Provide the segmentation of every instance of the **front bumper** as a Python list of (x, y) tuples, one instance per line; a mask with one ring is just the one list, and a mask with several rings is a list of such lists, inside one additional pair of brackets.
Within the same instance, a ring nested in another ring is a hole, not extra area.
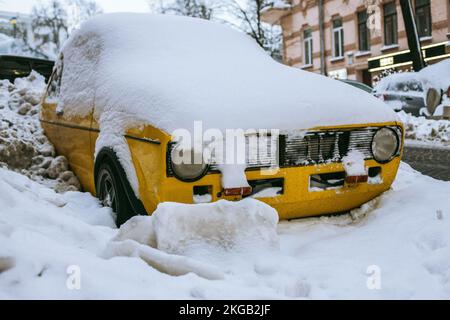
[[(289, 219), (344, 212), (358, 207), (389, 189), (395, 178), (400, 162), (400, 155), (388, 163), (381, 164), (373, 160), (365, 160), (366, 168), (380, 167), (381, 171), (378, 178), (367, 182), (350, 185), (345, 184), (340, 187), (318, 191), (310, 188), (310, 175), (340, 172), (344, 171), (342, 163), (335, 163), (296, 167), (281, 168), (277, 173), (269, 175), (260, 170), (246, 171), (248, 181), (274, 179), (283, 179), (283, 193), (276, 196), (258, 199), (272, 206), (278, 211), (280, 219)], [(209, 189), (212, 202), (223, 199), (232, 200), (241, 200), (240, 196), (225, 197), (222, 193), (221, 174), (210, 174), (197, 181), (190, 183), (182, 182), (172, 177), (168, 178), (166, 191), (160, 201), (165, 201), (187, 203), (193, 203), (194, 190), (200, 187)]]

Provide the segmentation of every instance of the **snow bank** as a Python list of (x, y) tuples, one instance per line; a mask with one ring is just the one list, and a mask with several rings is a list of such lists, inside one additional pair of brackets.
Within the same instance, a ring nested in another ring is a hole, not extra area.
[[(123, 228), (118, 233), (110, 209), (101, 207), (98, 200), (89, 195), (76, 192), (59, 194), (16, 173), (0, 168), (0, 293), (0, 298), (57, 299), (281, 299), (289, 298), (338, 299), (348, 298), (365, 299), (450, 299), (450, 197), (450, 184), (421, 175), (403, 163), (391, 190), (347, 215), (305, 219), (281, 222), (278, 226), (279, 250), (249, 251), (219, 250), (200, 227), (208, 253), (198, 258), (168, 254), (146, 245), (154, 243), (156, 238), (144, 233), (154, 222), (146, 217), (137, 217), (134, 225), (143, 227), (137, 232)], [(181, 208), (167, 204), (160, 211), (160, 229), (166, 237), (180, 232), (192, 245), (194, 238), (183, 227), (201, 225), (200, 216), (208, 219), (205, 206), (200, 207), (199, 212), (193, 210), (196, 206)], [(238, 212), (232, 207), (248, 208), (251, 212), (268, 211), (254, 202), (226, 205), (225, 215)], [(80, 290), (66, 287), (73, 274), (67, 270), (80, 270)], [(181, 215), (192, 220), (185, 223), (175, 222), (174, 230), (170, 230), (171, 219)], [(238, 213), (239, 222), (246, 224), (244, 212)], [(212, 223), (219, 211), (212, 207)], [(219, 227), (215, 224), (212, 228), (220, 233)], [(275, 221), (267, 220), (271, 227)], [(176, 243), (169, 239), (166, 244)], [(190, 217), (199, 214), (198, 219)]]
[(66, 157), (55, 157), (55, 150), (44, 134), (39, 121), (39, 103), (46, 86), (44, 77), (33, 71), (27, 78), (17, 78), (13, 84), (6, 80), (0, 81), (0, 164), (25, 174), (34, 180), (39, 181), (53, 187), (59, 192), (79, 190), (81, 185), (69, 168)]
[(278, 215), (275, 209), (259, 201), (252, 199), (248, 199), (238, 202), (231, 202), (222, 200), (215, 203), (191, 205), (172, 203), (161, 203), (152, 216), (156, 239), (157, 248), (166, 252), (187, 255), (196, 255), (198, 250), (207, 254), (210, 250), (232, 251), (248, 251), (276, 249), (278, 245), (278, 237), (276, 233), (276, 228), (278, 221)]
[(278, 238), (276, 231), (278, 220), (278, 215), (275, 209), (259, 201), (252, 199), (246, 199), (239, 202), (232, 202), (223, 200), (213, 203), (195, 205), (175, 203), (162, 203), (150, 217), (135, 217), (131, 219), (121, 227), (114, 241), (132, 240), (144, 245), (156, 248), (165, 252), (190, 256), (209, 254), (213, 252), (241, 252), (273, 250), (278, 248)]
[(435, 120), (427, 119), (424, 117), (416, 117), (402, 111), (398, 113), (401, 120), (404, 124), (405, 132), (405, 138), (411, 142), (416, 141), (441, 145), (450, 145), (450, 121), (446, 120)]
[[(377, 99), (359, 90), (315, 74), (284, 66), (274, 61), (249, 37), (226, 26), (199, 19), (175, 16), (142, 14), (108, 14), (93, 18), (72, 34), (62, 51), (64, 55), (64, 72), (61, 91), (62, 104), (66, 114), (86, 115), (90, 112), (95, 92), (96, 117), (101, 120), (101, 113), (115, 112), (129, 115), (130, 126), (139, 123), (150, 123), (170, 133), (179, 128), (192, 129), (195, 120), (203, 120), (203, 129), (262, 128), (297, 129), (314, 127), (320, 125), (340, 125), (352, 123), (367, 123), (396, 120), (396, 115)], [(128, 128), (118, 127), (116, 132), (120, 133)], [(353, 101), (362, 101), (356, 109)], [(317, 95), (317, 88), (326, 94)]]

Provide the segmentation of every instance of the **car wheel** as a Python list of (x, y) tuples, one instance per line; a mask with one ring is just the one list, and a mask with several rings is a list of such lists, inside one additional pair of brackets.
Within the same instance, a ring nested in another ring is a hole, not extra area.
[(96, 184), (97, 196), (105, 207), (110, 207), (116, 214), (116, 223), (119, 227), (129, 219), (135, 215), (127, 197), (126, 192), (114, 167), (109, 162), (105, 162), (101, 164), (97, 174)]

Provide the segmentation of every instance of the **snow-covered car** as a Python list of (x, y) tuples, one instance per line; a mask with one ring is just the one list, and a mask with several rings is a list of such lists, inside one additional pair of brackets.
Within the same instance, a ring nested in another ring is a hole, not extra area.
[(450, 118), (450, 59), (447, 59), (427, 67), (418, 72), (408, 72), (392, 74), (382, 79), (373, 90), (374, 95), (384, 101), (396, 111), (402, 110), (413, 115), (418, 116), (422, 115), (437, 118)]
[[(223, 25), (193, 18), (144, 14), (106, 14), (88, 21), (72, 34), (62, 51), (42, 103), (41, 120), (44, 130), (60, 154), (65, 155), (85, 190), (95, 194), (118, 214), (117, 223), (121, 224), (135, 214), (151, 214), (160, 202), (198, 203), (254, 197), (276, 208), (281, 219), (286, 219), (346, 211), (359, 206), (389, 189), (397, 173), (403, 146), (403, 128), (393, 110), (376, 98), (352, 86), (315, 74), (282, 65), (271, 58), (248, 36)], [(207, 156), (182, 149), (187, 154), (199, 155), (200, 162), (177, 162), (175, 156), (181, 143), (174, 139), (175, 132), (182, 129), (194, 135), (200, 124), (203, 133), (212, 130), (222, 133), (232, 130), (246, 130), (245, 138), (260, 137), (251, 130), (277, 130), (275, 149), (276, 166), (267, 167), (268, 154), (259, 150), (256, 158), (245, 157), (244, 165), (219, 165), (209, 161)]]
[(373, 90), (373, 94), (377, 97), (382, 100), (390, 106), (396, 111), (400, 111), (402, 110), (413, 115), (418, 116), (420, 115), (421, 110), (425, 108), (424, 93), (422, 83), (415, 73), (409, 72), (398, 73), (387, 76), (380, 80)]
[(339, 81), (341, 81), (345, 83), (355, 87), (368, 93), (372, 94), (373, 88), (368, 85), (364, 83), (354, 80), (346, 79), (340, 80), (339, 78)]

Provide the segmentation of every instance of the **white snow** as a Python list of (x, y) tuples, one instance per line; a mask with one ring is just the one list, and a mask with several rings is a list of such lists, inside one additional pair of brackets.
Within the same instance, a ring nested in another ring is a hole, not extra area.
[[(195, 120), (203, 120), (203, 129), (214, 128), (222, 129), (249, 128), (306, 129), (320, 125), (334, 125), (396, 120), (395, 114), (375, 98), (361, 91), (319, 75), (284, 66), (274, 61), (248, 36), (225, 26), (204, 20), (176, 16), (141, 14), (108, 14), (94, 18), (83, 25), (70, 38), (63, 49), (64, 59), (64, 72), (61, 91), (62, 103), (66, 114), (86, 115), (90, 112), (95, 94), (96, 115), (101, 121), (101, 113), (114, 112), (128, 114), (132, 126), (137, 122), (150, 123), (170, 133), (179, 128), (192, 129)], [(327, 94), (317, 95), (316, 87)], [(354, 108), (354, 101), (360, 101), (358, 108)], [(117, 128), (117, 133), (128, 128)]]
[(342, 162), (347, 175), (350, 176), (360, 176), (365, 175), (367, 174), (367, 170), (365, 167), (365, 159), (364, 155), (361, 151), (357, 150), (350, 150), (347, 155), (343, 157)]
[[(187, 207), (164, 203), (154, 218), (140, 217), (130, 223), (129, 229), (115, 230), (111, 210), (101, 207), (96, 199), (87, 194), (72, 192), (61, 195), (16, 173), (0, 168), (0, 297), (38, 299), (58, 298), (93, 299), (108, 298), (149, 299), (243, 299), (329, 298), (388, 299), (450, 298), (450, 197), (450, 183), (438, 181), (420, 174), (403, 163), (392, 190), (347, 215), (286, 221), (279, 223), (277, 229), (279, 248), (241, 251), (221, 248), (228, 242), (219, 239), (228, 237), (227, 231), (240, 232), (248, 239), (258, 239), (258, 233), (253, 234), (251, 220), (267, 218), (267, 231), (271, 230), (275, 222), (272, 215), (257, 217), (256, 212), (269, 212), (258, 201), (242, 203), (221, 203)], [(66, 285), (69, 275), (66, 270), (73, 265), (81, 267), (81, 290), (69, 290)], [(164, 249), (180, 252), (177, 242), (185, 255), (175, 255), (156, 249), (156, 238), (146, 233), (155, 221)], [(223, 230), (214, 222), (220, 214), (237, 218), (228, 220)], [(379, 272), (379, 287), (367, 287), (367, 283), (378, 283), (375, 272)], [(200, 237), (186, 230), (195, 230), (197, 225)], [(245, 218), (246, 210), (251, 214), (248, 222)], [(211, 223), (210, 233), (205, 227)], [(239, 222), (245, 225), (231, 227)]]
[(221, 164), (217, 166), (221, 173), (221, 184), (224, 189), (230, 188), (234, 188), (249, 187), (245, 172), (246, 168), (246, 164)]
[(404, 111), (400, 111), (398, 114), (400, 118), (404, 125), (405, 131), (405, 136), (407, 143), (411, 143), (421, 142), (429, 144), (444, 146), (450, 146), (450, 121), (446, 120), (437, 120), (427, 119), (424, 117), (416, 117), (406, 113)]
[(39, 121), (39, 104), (46, 86), (44, 77), (33, 71), (27, 78), (16, 78), (13, 84), (6, 80), (0, 80), (0, 164), (4, 164), (9, 168), (25, 174), (34, 180), (48, 185), (59, 191), (76, 190), (80, 189), (79, 181), (69, 169), (67, 161), (63, 156), (55, 157), (55, 151), (45, 135)]

